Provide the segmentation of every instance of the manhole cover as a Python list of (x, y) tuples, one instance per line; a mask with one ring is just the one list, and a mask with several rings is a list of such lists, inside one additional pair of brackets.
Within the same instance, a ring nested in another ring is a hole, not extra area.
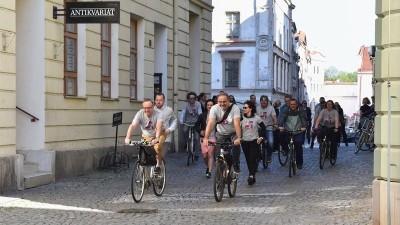
[(117, 213), (139, 213), (143, 214), (156, 213), (158, 212), (158, 209), (141, 209), (135, 208), (131, 208), (129, 209), (122, 209), (117, 211)]

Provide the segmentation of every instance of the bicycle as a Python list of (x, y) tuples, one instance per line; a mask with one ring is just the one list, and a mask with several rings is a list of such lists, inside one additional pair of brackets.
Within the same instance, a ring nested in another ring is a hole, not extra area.
[[(264, 170), (265, 169), (267, 169), (269, 164), (268, 160), (267, 159), (267, 152), (269, 144), (268, 138), (266, 137), (264, 137), (262, 141), (259, 145), (260, 155), (260, 160), (262, 160)], [(274, 125), (269, 125), (265, 127), (269, 127)]]
[(191, 161), (192, 163), (193, 165), (194, 163), (194, 162), (198, 160), (198, 156), (194, 154), (195, 149), (194, 148), (194, 136), (195, 134), (194, 125), (187, 124), (185, 123), (181, 123), (184, 125), (189, 127), (189, 131), (188, 138), (186, 141), (187, 160), (187, 166), (191, 165), (190, 164)]
[(228, 188), (228, 193), (230, 197), (234, 197), (236, 193), (237, 187), (238, 174), (232, 169), (232, 164), (233, 160), (231, 152), (233, 147), (232, 143), (228, 142), (209, 142), (209, 146), (214, 146), (218, 145), (222, 147), (221, 148), (219, 154), (216, 158), (216, 162), (214, 180), (213, 187), (215, 200), (218, 202), (221, 202), (225, 187), (226, 183)]
[[(277, 154), (278, 152), (278, 159), (281, 166), (286, 166), (288, 160), (288, 156), (287, 151), (286, 153), (279, 142), (279, 148)], [(281, 141), (281, 138), (279, 138), (279, 141)], [(282, 134), (277, 133), (280, 135)]]
[(165, 188), (166, 176), (166, 171), (164, 159), (160, 167), (162, 171), (158, 174), (154, 174), (154, 170), (157, 163), (156, 157), (156, 153), (154, 148), (150, 141), (146, 141), (142, 139), (143, 140), (137, 141), (132, 141), (128, 144), (131, 146), (134, 146), (139, 148), (138, 158), (133, 168), (131, 183), (131, 192), (133, 199), (136, 203), (140, 202), (144, 194), (144, 190), (149, 188), (152, 184), (154, 193), (157, 196), (161, 196)]
[(295, 174), (296, 176), (296, 171), (297, 167), (296, 162), (296, 154), (293, 137), (297, 134), (300, 130), (291, 131), (284, 129), (284, 132), (288, 135), (289, 139), (288, 147), (289, 151), (287, 153), (287, 159), (289, 163), (289, 177), (292, 177), (292, 172), (294, 176)]
[[(321, 142), (319, 147), (320, 151), (319, 164), (320, 169), (323, 169), (325, 160), (328, 158), (329, 158), (331, 166), (335, 165), (337, 157), (337, 155), (332, 157), (331, 156), (331, 147), (330, 149), (331, 144), (331, 140), (327, 138), (327, 135), (329, 128), (320, 128), (319, 127), (318, 132), (320, 132), (320, 137), (322, 137)], [(334, 133), (330, 134), (333, 135), (333, 134)]]
[(355, 136), (355, 142), (356, 148), (355, 146), (354, 154), (357, 154), (360, 150), (367, 151), (373, 151), (375, 146), (374, 143), (374, 115), (370, 117), (366, 118), (361, 127), (358, 131)]

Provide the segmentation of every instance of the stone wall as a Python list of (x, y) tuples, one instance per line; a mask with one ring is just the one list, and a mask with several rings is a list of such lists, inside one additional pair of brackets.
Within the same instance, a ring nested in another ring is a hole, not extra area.
[(9, 157), (1, 157), (0, 160), (0, 194), (2, 194), (6, 192), (12, 191), (17, 189), (16, 177), (15, 168), (15, 159), (14, 155)]

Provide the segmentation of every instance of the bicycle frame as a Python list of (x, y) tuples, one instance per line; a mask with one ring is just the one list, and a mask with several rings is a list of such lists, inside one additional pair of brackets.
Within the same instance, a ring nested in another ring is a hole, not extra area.
[(187, 124), (185, 123), (181, 123), (184, 125), (189, 127), (188, 134), (188, 138), (186, 141), (186, 150), (188, 155), (187, 162), (187, 166), (189, 166), (191, 160), (193, 164), (195, 160), (194, 151), (195, 151), (194, 146), (195, 146), (194, 139), (194, 125)]

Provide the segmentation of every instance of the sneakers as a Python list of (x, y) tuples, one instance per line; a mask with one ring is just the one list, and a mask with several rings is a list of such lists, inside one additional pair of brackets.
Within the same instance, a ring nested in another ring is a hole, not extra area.
[(272, 161), (272, 157), (270, 156), (268, 156), (266, 160), (267, 163), (271, 163)]
[(303, 167), (302, 165), (297, 165), (297, 169), (301, 170)]
[(211, 178), (211, 174), (209, 170), (209, 168), (207, 168), (206, 171), (206, 176), (207, 178)]
[(235, 164), (233, 165), (234, 171), (234, 172), (239, 173), (241, 172), (240, 167), (240, 165), (239, 164)]
[(254, 184), (256, 181), (255, 177), (252, 175), (248, 177), (247, 182), (248, 180), (248, 185), (250, 186), (254, 185)]
[(154, 173), (153, 174), (157, 176), (161, 174), (161, 168), (160, 167), (156, 167), (154, 170)]

